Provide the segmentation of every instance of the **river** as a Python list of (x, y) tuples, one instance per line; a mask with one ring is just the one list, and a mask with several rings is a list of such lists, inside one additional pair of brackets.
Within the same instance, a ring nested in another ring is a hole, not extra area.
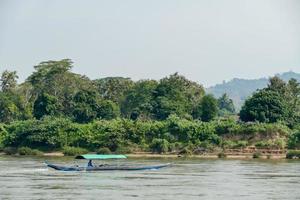
[[(171, 162), (174, 166), (154, 171), (121, 171), (99, 172), (61, 172), (46, 168), (43, 163), (46, 158), (27, 157), (0, 156), (0, 199), (46, 199), (116, 199), (120, 200), (135, 199), (141, 199), (145, 200), (152, 199), (176, 200), (205, 199), (220, 199), (224, 200), (241, 199), (300, 199), (300, 161), (296, 160), (260, 160), (200, 159), (130, 159), (125, 161), (131, 163), (154, 164)], [(47, 158), (51, 162), (63, 164), (74, 162), (71, 158)]]

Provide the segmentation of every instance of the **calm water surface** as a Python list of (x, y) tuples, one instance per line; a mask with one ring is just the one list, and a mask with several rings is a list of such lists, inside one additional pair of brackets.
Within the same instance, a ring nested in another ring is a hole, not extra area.
[[(101, 172), (60, 172), (48, 169), (44, 166), (43, 162), (46, 158), (16, 157), (0, 156), (0, 199), (102, 199), (120, 199), (124, 200), (131, 199), (163, 199), (167, 200), (182, 199), (186, 200), (195, 199), (281, 199), (300, 199), (300, 161), (287, 161), (283, 160), (279, 161), (263, 160), (228, 160), (180, 159), (169, 160), (131, 159), (126, 161), (133, 163), (155, 164), (171, 162), (174, 164), (172, 167), (154, 171), (123, 171)], [(69, 158), (51, 158), (50, 161), (56, 163), (73, 163), (73, 160)]]

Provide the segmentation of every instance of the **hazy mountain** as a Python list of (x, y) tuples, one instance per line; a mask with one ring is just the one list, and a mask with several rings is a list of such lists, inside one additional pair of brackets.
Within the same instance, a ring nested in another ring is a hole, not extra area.
[[(217, 97), (220, 97), (223, 93), (227, 93), (228, 94), (230, 98), (232, 98), (237, 109), (240, 109), (245, 99), (250, 96), (253, 92), (259, 89), (266, 87), (268, 83), (269, 78), (251, 79), (243, 79), (235, 78), (228, 82), (224, 81), (222, 84), (218, 84), (212, 87), (208, 88), (207, 87), (207, 92), (212, 94)], [(286, 72), (281, 74), (277, 74), (275, 75), (286, 81), (291, 80), (289, 79), (293, 78), (297, 79), (300, 83), (300, 74), (290, 71), (291, 72)]]

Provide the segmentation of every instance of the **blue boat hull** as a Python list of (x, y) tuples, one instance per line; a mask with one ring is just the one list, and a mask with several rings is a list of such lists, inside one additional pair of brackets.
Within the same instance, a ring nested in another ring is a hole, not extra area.
[(155, 165), (149, 166), (139, 166), (121, 165), (104, 165), (89, 167), (71, 166), (67, 166), (57, 165), (46, 162), (45, 162), (48, 167), (56, 170), (63, 171), (101, 171), (120, 170), (125, 170), (129, 171), (136, 170), (155, 170), (170, 166), (170, 164)]

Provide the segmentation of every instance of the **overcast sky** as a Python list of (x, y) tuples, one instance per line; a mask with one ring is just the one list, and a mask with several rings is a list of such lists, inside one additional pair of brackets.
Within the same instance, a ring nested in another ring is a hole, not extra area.
[(207, 87), (235, 77), (244, 78), (256, 78), (286, 71), (300, 72), (300, 0), (125, 0), (84, 0), (80, 1), (72, 0), (0, 0), (0, 72), (6, 69), (17, 70), (22, 82), (33, 70), (33, 66), (42, 61), (69, 58), (74, 61), (74, 72), (84, 74), (93, 79), (109, 76), (121, 76), (130, 77), (135, 80), (148, 78), (159, 79), (172, 73), (177, 72)]

